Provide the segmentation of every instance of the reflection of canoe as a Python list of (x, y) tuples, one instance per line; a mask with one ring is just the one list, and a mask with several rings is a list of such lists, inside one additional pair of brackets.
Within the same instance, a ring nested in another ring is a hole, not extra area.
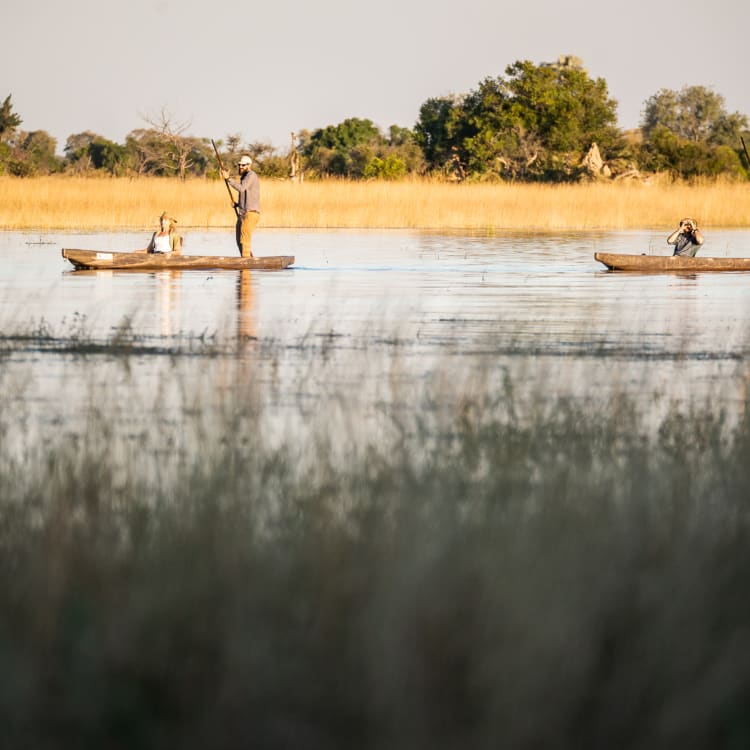
[(596, 252), (594, 256), (596, 260), (600, 262), (612, 270), (654, 272), (692, 272), (715, 271), (750, 271), (750, 257), (713, 257), (661, 256), (605, 253)]
[(286, 268), (295, 262), (294, 256), (272, 256), (243, 258), (239, 256), (198, 256), (140, 253), (104, 252), (90, 250), (62, 249), (62, 255), (78, 269), (179, 269), (183, 270), (196, 269), (218, 269), (241, 270), (245, 269), (274, 270)]

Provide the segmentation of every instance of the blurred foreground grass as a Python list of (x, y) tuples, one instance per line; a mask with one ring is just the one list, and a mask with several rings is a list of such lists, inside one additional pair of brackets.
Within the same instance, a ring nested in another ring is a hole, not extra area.
[[(604, 408), (538, 393), (539, 409), (520, 420), (511, 382), (500, 392), (483, 380), (453, 381), (451, 399), (429, 389), (411, 409), (383, 407), (390, 430), (357, 429), (357, 399), (333, 392), (353, 418), (351, 435), (332, 435), (323, 410), (302, 433), (272, 447), (259, 429), (268, 401), (250, 372), (212, 383), (216, 402), (171, 381), (179, 405), (147, 415), (152, 424), (169, 425), (128, 440), (112, 428), (121, 415), (109, 394), (89, 401), (83, 432), (36, 435), (25, 420), (8, 418), (18, 406), (0, 394), (0, 704), (5, 748), (462, 748), (745, 747), (750, 737), (750, 425), (745, 411), (729, 424), (722, 415), (700, 405), (668, 414), (656, 431), (644, 424), (635, 405), (616, 397)], [(138, 401), (136, 380), (117, 393), (122, 404)], [(181, 449), (173, 435), (191, 436)], [(402, 403), (395, 384), (390, 404)]]

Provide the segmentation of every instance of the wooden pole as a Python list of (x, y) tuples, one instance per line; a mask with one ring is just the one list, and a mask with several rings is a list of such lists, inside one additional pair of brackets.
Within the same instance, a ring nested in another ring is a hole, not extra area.
[[(239, 211), (238, 209), (229, 185), (228, 179), (224, 180), (236, 217), (239, 218)], [(220, 170), (224, 170), (224, 167), (222, 161), (215, 143), (213, 139), (210, 139), (215, 152), (220, 169)]]

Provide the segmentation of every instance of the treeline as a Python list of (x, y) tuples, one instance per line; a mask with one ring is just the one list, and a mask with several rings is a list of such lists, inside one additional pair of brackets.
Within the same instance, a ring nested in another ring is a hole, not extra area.
[[(639, 129), (625, 132), (617, 127), (617, 102), (609, 96), (605, 79), (590, 77), (578, 58), (566, 56), (553, 63), (535, 64), (521, 60), (507, 67), (504, 76), (486, 78), (467, 94), (432, 98), (422, 104), (414, 129), (392, 125), (386, 134), (369, 119), (349, 118), (339, 124), (293, 134), (288, 148), (282, 151), (267, 143), (243, 143), (240, 134), (227, 136), (218, 146), (229, 162), (240, 153), (251, 153), (261, 176), (300, 180), (331, 176), (355, 179), (397, 179), (410, 175), (438, 175), (457, 180), (573, 181), (583, 179), (622, 179), (660, 171), (682, 179), (723, 176), (746, 180), (750, 178), (750, 161), (744, 143), (749, 140), (747, 115), (727, 112), (722, 95), (702, 86), (687, 86), (678, 91), (662, 89), (646, 100)], [(210, 139), (186, 135), (189, 123), (177, 123), (165, 112), (128, 134), (122, 145), (90, 131), (70, 135), (60, 157), (56, 155), (57, 143), (46, 131), (22, 131), (9, 94), (0, 109), (0, 174), (23, 176), (52, 173), (175, 176), (217, 176), (217, 168)]]

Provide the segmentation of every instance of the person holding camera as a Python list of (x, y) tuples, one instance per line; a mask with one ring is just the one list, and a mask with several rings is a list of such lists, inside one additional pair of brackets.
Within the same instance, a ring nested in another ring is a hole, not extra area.
[(671, 233), (667, 239), (667, 243), (675, 246), (673, 255), (686, 256), (694, 257), (704, 242), (703, 236), (699, 230), (694, 219), (688, 218), (684, 218), (680, 223), (678, 229)]

